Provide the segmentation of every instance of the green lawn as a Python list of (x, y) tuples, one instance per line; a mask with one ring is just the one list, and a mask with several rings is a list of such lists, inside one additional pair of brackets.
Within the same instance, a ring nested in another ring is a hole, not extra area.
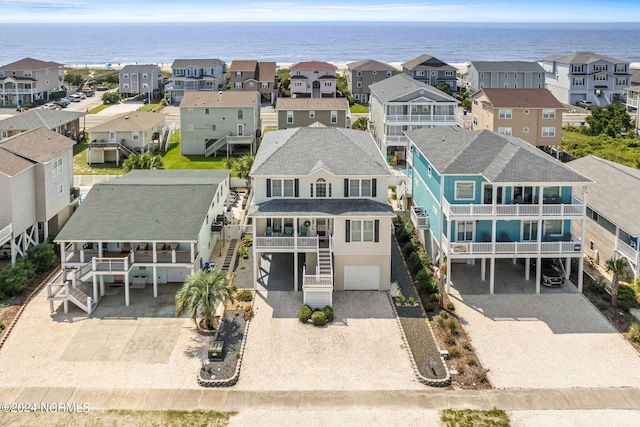
[(139, 111), (143, 112), (147, 112), (156, 109), (160, 104), (160, 102), (155, 102), (157, 103), (146, 104), (141, 107)]
[[(226, 156), (210, 157), (206, 157), (202, 155), (198, 156), (186, 156), (180, 155), (180, 146), (179, 142), (174, 142), (170, 144), (170, 149), (163, 157), (164, 169), (227, 169), (225, 165)], [(236, 176), (233, 172), (232, 176)]]
[(263, 130), (263, 135), (269, 132), (277, 130), (277, 126), (269, 126), (265, 127), (264, 132)]
[(350, 112), (353, 113), (368, 113), (369, 111), (368, 107), (363, 105), (357, 104), (352, 104), (354, 105), (350, 106)]
[(96, 114), (104, 110), (110, 106), (110, 104), (102, 104), (89, 110), (89, 114)]
[(123, 174), (121, 166), (116, 166), (115, 163), (109, 163), (89, 165), (86, 160), (87, 149), (88, 147), (88, 142), (81, 142), (73, 146), (73, 153), (74, 175), (91, 175), (95, 174), (100, 175), (112, 175)]

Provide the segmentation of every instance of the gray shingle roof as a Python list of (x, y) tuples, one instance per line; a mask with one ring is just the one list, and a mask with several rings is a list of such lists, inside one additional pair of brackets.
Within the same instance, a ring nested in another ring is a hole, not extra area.
[(251, 91), (222, 91), (218, 92), (210, 91), (191, 91), (185, 93), (180, 104), (180, 108), (187, 107), (255, 107), (259, 99), (259, 92)]
[(27, 169), (35, 164), (23, 158), (8, 151), (2, 149), (0, 144), (0, 173), (1, 173), (10, 177), (14, 176)]
[(469, 64), (480, 72), (535, 72), (544, 73), (544, 69), (537, 62), (517, 61), (473, 61)]
[(34, 109), (13, 116), (0, 121), (0, 130), (28, 130), (40, 127), (45, 127), (48, 129), (53, 129), (85, 116), (86, 112), (80, 112), (61, 110), (52, 110)]
[(311, 200), (307, 199), (276, 199), (253, 205), (249, 212), (249, 216), (256, 217), (272, 217), (276, 216), (299, 217), (311, 216), (315, 217), (320, 216), (345, 216), (349, 217), (368, 216), (373, 216), (377, 217), (386, 216), (391, 217), (395, 216), (392, 206), (367, 199), (354, 199), (346, 198), (344, 199), (315, 199)]
[(130, 64), (123, 67), (120, 73), (143, 72), (151, 73), (157, 69), (159, 72), (160, 68), (157, 64)]
[(434, 57), (426, 54), (424, 54), (402, 64), (402, 67), (406, 68), (410, 70), (450, 70), (457, 71), (456, 68)]
[(135, 111), (128, 113), (124, 113), (88, 129), (89, 132), (104, 131), (142, 131), (149, 130), (165, 120), (168, 114), (149, 112), (143, 112)]
[(418, 81), (405, 74), (397, 74), (369, 86), (370, 92), (379, 98), (382, 102), (389, 102), (412, 93), (416, 92), (416, 98), (421, 96), (435, 101), (446, 102), (458, 102), (455, 98), (439, 90), (434, 87)]
[(33, 162), (45, 163), (53, 160), (72, 150), (72, 148), (75, 143), (74, 141), (58, 133), (42, 127), (27, 131), (1, 141), (0, 142), (0, 149), (5, 150), (14, 154), (20, 156)]
[(486, 130), (474, 131), (457, 127), (440, 127), (436, 128), (425, 128), (404, 132), (408, 137), (425, 156), (440, 175), (481, 175), (491, 182), (498, 183), (590, 183), (589, 179), (519, 138), (510, 137)]
[(224, 67), (225, 62), (219, 59), (175, 59), (171, 66), (172, 69), (182, 69), (191, 66), (204, 69), (210, 68), (208, 69), (214, 68), (220, 65)]
[(277, 110), (275, 111), (286, 110), (349, 110), (349, 105), (347, 98), (278, 98), (275, 109)]
[(398, 71), (398, 69), (386, 63), (370, 59), (366, 59), (360, 61), (352, 62), (347, 64), (347, 69), (351, 71), (351, 70), (374, 71)]
[(67, 241), (196, 241), (218, 187), (229, 175), (228, 170), (177, 170), (173, 171), (157, 170), (136, 170), (122, 177), (94, 186), (76, 211), (58, 234), (56, 241), (62, 242)]
[(7, 71), (33, 71), (48, 68), (60, 67), (64, 65), (62, 64), (48, 61), (44, 61), (32, 58), (27, 57), (9, 64), (4, 65), (0, 67), (0, 70)]
[(251, 172), (251, 176), (306, 176), (321, 167), (337, 176), (360, 175), (386, 176), (391, 174), (383, 157), (369, 132), (356, 130), (327, 127), (304, 127), (273, 131), (265, 134), (258, 151)]
[(551, 61), (560, 63), (571, 64), (586, 64), (602, 60), (608, 61), (612, 63), (629, 63), (626, 61), (606, 56), (597, 54), (590, 52), (577, 52), (566, 55), (551, 55), (543, 59), (543, 61)]
[[(640, 170), (635, 169), (593, 156), (589, 156), (571, 161), (568, 165), (592, 179), (595, 183), (590, 185), (587, 200), (587, 205), (600, 214), (632, 235), (640, 235), (640, 194)], [(575, 196), (582, 199), (582, 193), (577, 191)]]

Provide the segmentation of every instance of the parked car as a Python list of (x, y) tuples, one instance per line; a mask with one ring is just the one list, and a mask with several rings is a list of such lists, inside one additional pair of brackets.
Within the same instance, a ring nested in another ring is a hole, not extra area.
[(591, 103), (593, 102), (585, 100), (581, 100), (576, 103), (576, 105), (585, 108), (586, 110), (590, 110), (591, 109), (593, 104)]
[(99, 91), (108, 91), (109, 89), (109, 87), (107, 86), (98, 86), (97, 89)]
[(56, 100), (55, 99), (54, 103), (62, 108), (65, 108), (69, 106), (71, 102), (69, 99), (65, 98), (61, 98)]
[[(541, 268), (541, 284), (545, 286), (551, 287), (556, 286), (563, 286), (565, 278), (563, 273), (558, 264), (558, 260), (547, 258), (543, 258)], [(536, 258), (531, 258), (530, 264), (530, 268), (531, 272), (535, 275), (536, 271)]]
[(89, 88), (84, 88), (82, 92), (87, 96), (85, 97), (90, 97), (94, 96), (94, 92), (93, 89)]
[(47, 103), (42, 106), (42, 109), (49, 110), (55, 110), (56, 108), (56, 104), (52, 103)]
[(68, 98), (71, 102), (79, 102), (83, 99), (77, 94), (71, 94), (73, 95), (69, 95)]
[(75, 94), (75, 95), (79, 96), (82, 99), (86, 99), (86, 94), (84, 92), (80, 91)]

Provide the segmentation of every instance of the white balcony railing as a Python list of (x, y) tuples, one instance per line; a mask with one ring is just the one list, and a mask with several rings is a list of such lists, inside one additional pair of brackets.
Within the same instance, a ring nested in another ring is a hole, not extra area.
[(407, 146), (408, 144), (408, 139), (406, 136), (392, 135), (385, 135), (384, 138), (384, 142), (385, 146)]
[(446, 199), (442, 201), (442, 207), (444, 214), (451, 218), (460, 217), (536, 217), (551, 217), (580, 218), (586, 214), (586, 207), (580, 200), (573, 198), (572, 203), (550, 204), (464, 204), (452, 204)]
[(402, 122), (413, 123), (449, 123), (456, 124), (458, 119), (456, 115), (452, 114), (450, 115), (385, 115), (384, 121), (390, 123), (398, 123)]
[(450, 242), (444, 238), (443, 245), (444, 252), (452, 257), (471, 258), (484, 255), (513, 256), (529, 257), (536, 256), (564, 256), (582, 254), (582, 242), (578, 241), (538, 242)]
[(636, 98), (631, 98), (627, 97), (626, 104), (629, 107), (638, 108), (638, 99)]
[(308, 251), (317, 249), (318, 245), (318, 237), (292, 237), (270, 236), (268, 237), (256, 237), (253, 243), (257, 251), (263, 252), (261, 251), (277, 250), (281, 251), (288, 250), (293, 250), (297, 247), (298, 250)]
[(618, 249), (619, 251), (637, 264), (640, 259), (640, 255), (639, 251), (625, 242), (619, 239), (618, 240)]
[(411, 219), (414, 225), (418, 229), (429, 229), (429, 218), (424, 211), (422, 207), (417, 206), (413, 206), (410, 211)]

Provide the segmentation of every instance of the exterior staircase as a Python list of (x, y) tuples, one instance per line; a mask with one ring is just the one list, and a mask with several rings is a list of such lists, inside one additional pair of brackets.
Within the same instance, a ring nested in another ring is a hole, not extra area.
[(317, 255), (317, 264), (315, 274), (308, 274), (305, 267), (303, 270), (303, 299), (304, 303), (309, 305), (313, 308), (322, 308), (326, 305), (332, 305), (333, 280), (332, 241), (330, 237), (325, 248), (324, 245), (325, 241), (318, 240)]
[(67, 283), (66, 288), (67, 300), (73, 302), (77, 306), (85, 311), (90, 315), (96, 305), (95, 301), (79, 289)]
[(319, 275), (324, 276), (332, 276), (332, 259), (331, 252), (330, 248), (318, 248), (318, 259)]

